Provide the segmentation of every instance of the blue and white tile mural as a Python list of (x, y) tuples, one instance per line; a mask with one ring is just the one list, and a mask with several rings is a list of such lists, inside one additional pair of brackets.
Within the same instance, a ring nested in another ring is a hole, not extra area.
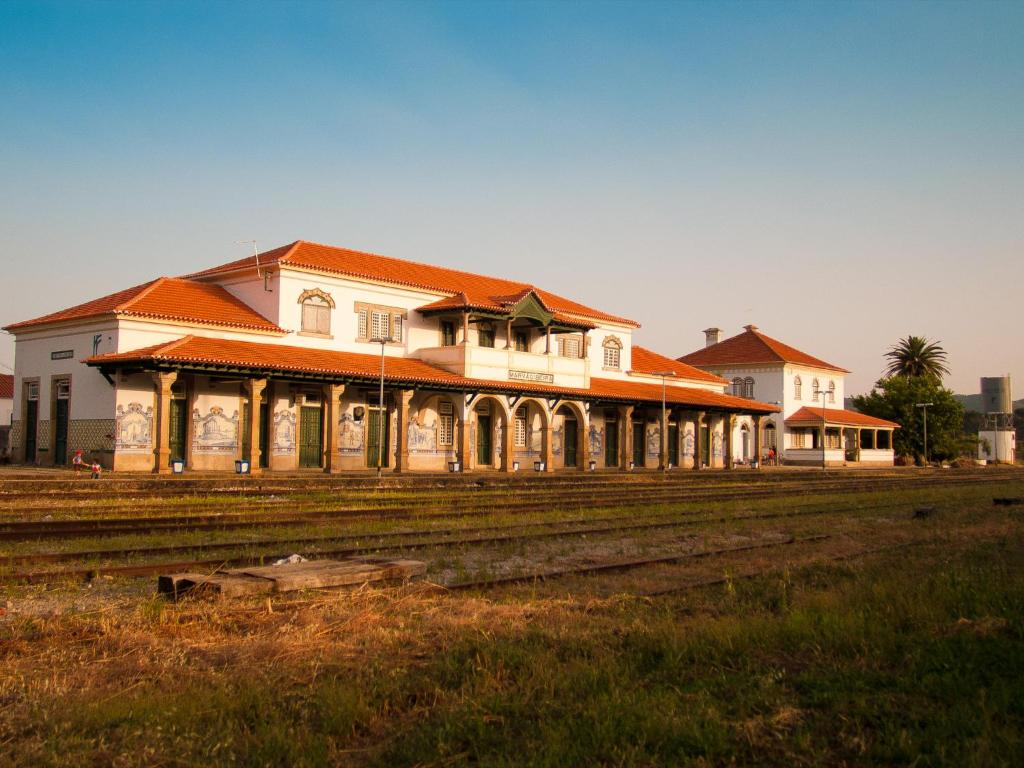
[(364, 446), (364, 437), (365, 429), (363, 420), (356, 420), (353, 414), (347, 412), (340, 415), (339, 422), (339, 453), (358, 454), (362, 453)]
[(238, 447), (238, 425), (239, 415), (237, 410), (229, 417), (225, 415), (223, 408), (215, 405), (209, 408), (208, 412), (203, 416), (198, 408), (193, 410), (193, 432), (192, 449), (194, 453), (234, 453)]
[(273, 451), (274, 455), (289, 455), (295, 453), (296, 435), (296, 418), (294, 412), (290, 410), (280, 410), (274, 412), (274, 430)]
[(117, 405), (115, 420), (115, 450), (124, 451), (147, 451), (152, 449), (153, 415), (152, 405), (144, 409), (139, 402), (130, 402), (126, 408), (122, 405)]

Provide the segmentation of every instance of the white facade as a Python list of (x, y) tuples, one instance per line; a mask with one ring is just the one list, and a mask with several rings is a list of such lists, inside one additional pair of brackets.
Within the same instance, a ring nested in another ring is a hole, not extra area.
[[(63, 312), (59, 320), (15, 324), (16, 360), (13, 437), (28, 462), (63, 465), (78, 448), (119, 469), (152, 469), (161, 427), (160, 369), (89, 364), (85, 360), (187, 342), (190, 338), (267, 345), (269, 359), (280, 348), (380, 356), (382, 345), (369, 339), (378, 313), (394, 340), (383, 345), (386, 358), (414, 359), (459, 377), (508, 387), (536, 385), (577, 390), (584, 396), (599, 380), (639, 385), (649, 403), (662, 378), (633, 370), (632, 323), (581, 310), (547, 309), (534, 291), (523, 293), (547, 319), (539, 326), (534, 315), (518, 315), (498, 305), (492, 311), (447, 304), (454, 292), (403, 285), (398, 280), (348, 275), (281, 262), (274, 265), (248, 265), (175, 282), (217, 285), (244, 304), (243, 313), (256, 311), (261, 326), (235, 322), (227, 311), (223, 321), (172, 320), (138, 311), (129, 303), (99, 314)], [(276, 377), (254, 401), (251, 379), (187, 366), (187, 376), (166, 379), (171, 406), (186, 408), (179, 449), (196, 469), (227, 469), (253, 450), (244, 433), (260, 427), (261, 457), (270, 469), (303, 467), (299, 440), (308, 408), (318, 407), (327, 421), (324, 454), (327, 466), (358, 467), (372, 459), (367, 425), (376, 408), (376, 390), (368, 384), (349, 384), (328, 397), (329, 386)], [(583, 458), (603, 449), (609, 429), (622, 429), (622, 444), (636, 427), (606, 418), (607, 406), (592, 418), (588, 406), (572, 399), (480, 397), (477, 402), (425, 388), (402, 394), (388, 386), (386, 465), (435, 468), (468, 450), (481, 429), (493, 430), (493, 457), (480, 465), (506, 465), (509, 452), (524, 460), (537, 455), (558, 456), (563, 447), (574, 456), (572, 441), (586, 445), (570, 463), (582, 467)], [(722, 395), (726, 385), (694, 370), (692, 378), (670, 377), (666, 386), (715, 394), (722, 413), (744, 405)], [(639, 464), (647, 467), (661, 432), (648, 405), (643, 429), (648, 445)], [(680, 417), (673, 422), (680, 438), (679, 454), (692, 456), (693, 428)], [(625, 446), (619, 455), (603, 455), (598, 467), (628, 464)], [(618, 366), (606, 365), (605, 346), (615, 350)], [(481, 328), (491, 328), (491, 342), (485, 346)], [(719, 436), (724, 420), (718, 418), (710, 431)], [(252, 414), (252, 401), (269, 413)], [(503, 432), (516, 431), (513, 443)], [(400, 445), (395, 434), (406, 433)]]

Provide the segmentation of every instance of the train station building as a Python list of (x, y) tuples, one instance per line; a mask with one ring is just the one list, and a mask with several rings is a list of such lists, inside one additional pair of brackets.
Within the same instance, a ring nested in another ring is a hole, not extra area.
[(739, 423), (752, 425), (750, 455), (761, 455), (762, 420), (776, 416), (779, 407), (736, 394), (729, 379), (632, 344), (632, 334), (639, 324), (522, 283), (298, 240), (287, 246), (182, 277), (164, 277), (71, 308), (7, 326), (17, 341), (11, 445), (15, 462), (62, 466), (77, 449), (120, 472), (235, 471), (240, 460), (252, 471), (421, 471), (533, 471), (732, 467)]
[(741, 463), (765, 459), (770, 449), (786, 464), (822, 466), (892, 466), (894, 462), (892, 434), (899, 424), (843, 408), (846, 370), (766, 335), (755, 325), (747, 325), (740, 334), (721, 340), (721, 328), (705, 329), (705, 347), (680, 357), (679, 362), (699, 367), (725, 379), (733, 396), (774, 403), (781, 413), (756, 422), (748, 418), (736, 419), (732, 443), (739, 447), (734, 460)]

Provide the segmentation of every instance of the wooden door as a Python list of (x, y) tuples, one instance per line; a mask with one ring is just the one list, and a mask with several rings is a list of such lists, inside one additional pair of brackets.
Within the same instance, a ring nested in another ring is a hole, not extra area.
[(605, 427), (605, 466), (610, 468), (619, 466), (619, 421), (606, 420)]
[(62, 466), (67, 463), (68, 455), (68, 438), (69, 400), (65, 398), (58, 398), (55, 403), (55, 425), (53, 463)]
[(28, 400), (26, 404), (25, 431), (25, 463), (34, 463), (37, 457), (37, 435), (38, 413), (38, 400)]
[(700, 430), (700, 441), (702, 462), (710, 467), (712, 464), (710, 430), (708, 425), (702, 423)]
[(322, 466), (322, 410), (320, 406), (303, 406), (300, 411), (299, 464), (300, 468), (314, 468)]
[(670, 423), (668, 429), (668, 460), (671, 465), (677, 467), (679, 466), (679, 428), (678, 424)]
[(169, 461), (177, 459), (185, 461), (186, 456), (187, 422), (186, 401), (182, 399), (171, 399), (169, 409)]
[(565, 418), (563, 422), (563, 445), (564, 467), (577, 467), (577, 454), (578, 434), (577, 421), (574, 419)]
[(265, 402), (260, 404), (259, 435), (258, 435), (260, 454), (259, 466), (265, 469), (269, 467), (269, 403)]
[(367, 426), (367, 466), (375, 468), (378, 466), (378, 456), (380, 461), (380, 466), (386, 468), (389, 464), (389, 421), (386, 410), (383, 414), (379, 409), (370, 409), (368, 413)]
[(632, 459), (635, 467), (639, 468), (645, 466), (645, 426), (644, 422), (634, 421), (632, 425)]
[(493, 461), (493, 431), (491, 417), (490, 415), (485, 415), (477, 414), (477, 464), (481, 466), (490, 466)]

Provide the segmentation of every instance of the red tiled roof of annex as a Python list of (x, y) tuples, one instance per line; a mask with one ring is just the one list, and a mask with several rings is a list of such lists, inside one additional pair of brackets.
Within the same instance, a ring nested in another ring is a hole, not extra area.
[(721, 384), (728, 384), (727, 380), (708, 372), (682, 362), (659, 354), (643, 347), (634, 345), (631, 350), (631, 372), (646, 374), (661, 372), (673, 371), (676, 377), (684, 379), (711, 382)]
[[(637, 322), (597, 310), (525, 283), (360, 251), (298, 240), (290, 244), (212, 268), (187, 275), (191, 279), (212, 276), (228, 272), (255, 268), (257, 257), (261, 267), (284, 265), (450, 294), (453, 299), (464, 293), (465, 299), (458, 299), (449, 306), (462, 306), (461, 302), (476, 309), (501, 309), (533, 290), (545, 306), (554, 312), (638, 327)], [(435, 302), (430, 308), (442, 308), (450, 304)]]
[[(894, 422), (853, 411), (842, 409), (834, 409), (824, 408), (825, 423), (851, 426), (900, 428), (899, 424)], [(822, 409), (804, 406), (784, 420), (786, 424), (815, 424), (820, 425), (822, 421)]]
[(14, 376), (9, 374), (0, 374), (0, 399), (13, 399), (14, 393)]
[(162, 277), (155, 280), (57, 312), (6, 326), (4, 330), (13, 330), (57, 322), (104, 316), (124, 316), (186, 322), (278, 333), (285, 332), (220, 286), (179, 278)]
[(756, 326), (748, 325), (742, 333), (712, 345), (683, 356), (677, 360), (696, 366), (706, 368), (747, 364), (766, 364), (789, 363), (846, 373), (847, 370), (812, 356), (760, 332)]
[[(350, 377), (374, 381), (380, 374), (380, 358), (375, 355), (329, 350), (321, 350), (277, 344), (187, 336), (181, 339), (132, 351), (95, 356), (84, 360), (91, 365), (115, 367), (119, 364), (152, 362), (176, 365), (213, 365), (282, 373), (297, 372), (333, 377)], [(602, 400), (661, 402), (662, 388), (659, 384), (592, 378), (590, 389), (574, 388), (523, 382), (507, 382), (467, 378), (435, 367), (417, 359), (401, 357), (386, 357), (385, 379), (391, 383), (436, 385), (467, 390), (523, 392)], [(697, 406), (754, 413), (771, 413), (779, 410), (774, 406), (697, 388), (669, 387), (665, 398), (672, 405)]]

